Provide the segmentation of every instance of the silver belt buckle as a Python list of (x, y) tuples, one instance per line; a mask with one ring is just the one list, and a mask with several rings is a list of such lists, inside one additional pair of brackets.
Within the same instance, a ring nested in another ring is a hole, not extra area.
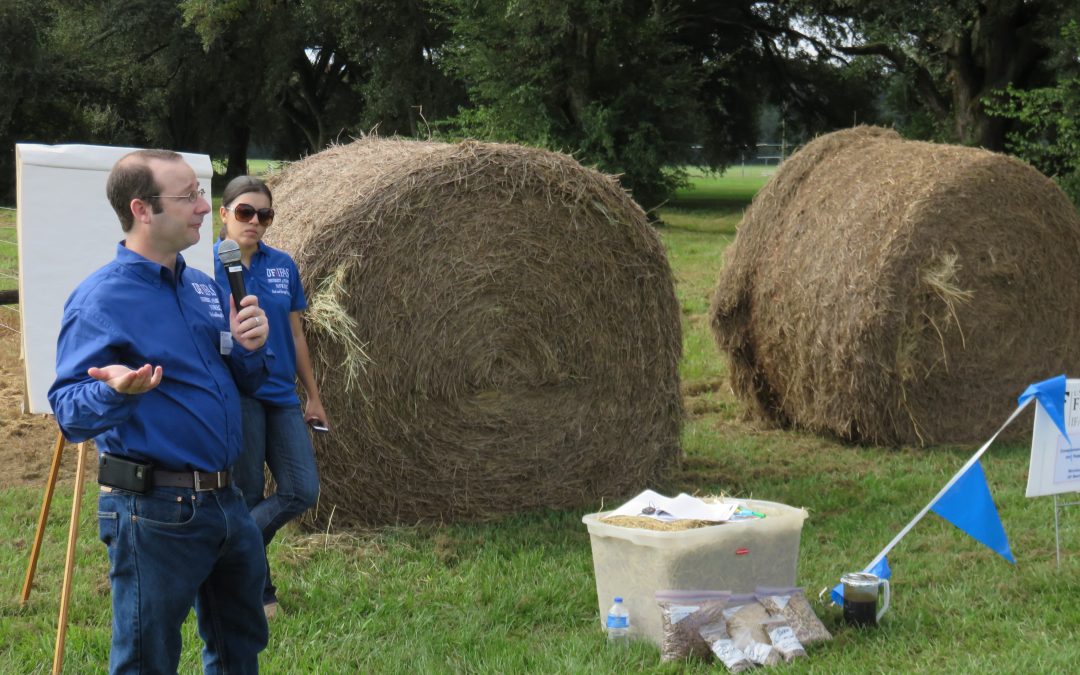
[[(229, 484), (226, 476), (228, 472), (224, 471), (194, 471), (195, 481), (195, 491), (200, 492), (204, 492), (210, 490), (215, 490)], [(211, 473), (214, 477), (214, 485), (203, 487), (202, 482), (198, 476), (202, 473)]]
[(193, 471), (194, 481), (194, 488), (195, 492), (208, 491), (216, 489), (217, 485), (212, 486), (208, 487), (203, 487), (200, 476), (201, 476), (201, 472), (197, 471)]

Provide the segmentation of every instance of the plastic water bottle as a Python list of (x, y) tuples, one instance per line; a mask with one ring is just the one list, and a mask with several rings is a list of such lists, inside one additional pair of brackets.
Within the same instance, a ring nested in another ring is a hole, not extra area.
[(621, 597), (614, 597), (614, 603), (608, 613), (606, 621), (607, 635), (609, 644), (626, 645), (629, 641), (630, 617)]

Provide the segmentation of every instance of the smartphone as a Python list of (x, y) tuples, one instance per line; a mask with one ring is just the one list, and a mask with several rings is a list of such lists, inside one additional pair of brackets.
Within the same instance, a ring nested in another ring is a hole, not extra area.
[(314, 419), (308, 422), (311, 429), (316, 432), (328, 432), (329, 430), (327, 426), (321, 421), (316, 419)]

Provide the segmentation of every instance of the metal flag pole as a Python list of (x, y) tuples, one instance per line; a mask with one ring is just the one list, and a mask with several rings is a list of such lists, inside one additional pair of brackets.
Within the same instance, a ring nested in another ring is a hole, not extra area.
[(1009, 417), (993, 435), (952, 477), (939, 491), (936, 495), (870, 563), (863, 570), (869, 572), (888, 554), (933, 506), (987, 450), (1001, 432), (1030, 404), (1033, 399), (1029, 398), (1017, 407)]

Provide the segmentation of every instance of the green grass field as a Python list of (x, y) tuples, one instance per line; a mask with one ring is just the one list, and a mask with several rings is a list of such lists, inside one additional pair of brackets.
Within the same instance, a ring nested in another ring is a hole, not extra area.
[[(600, 629), (588, 534), (580, 520), (586, 510), (527, 513), (496, 524), (401, 527), (318, 536), (287, 528), (270, 551), (285, 615), (274, 619), (262, 666), (267, 673), (480, 673), (723, 672), (717, 664), (689, 663), (660, 664), (657, 649), (641, 642), (624, 651), (609, 650)], [(682, 437), (686, 461), (663, 484), (650, 486), (662, 491), (752, 497), (805, 507), (811, 513), (803, 529), (797, 581), (813, 598), (846, 572), (858, 570), (916, 514), (975, 449), (971, 447), (897, 448), (855, 447), (800, 432), (772, 430), (744, 420), (744, 407), (728, 390), (725, 365), (707, 330), (710, 290), (754, 184), (730, 173), (725, 178), (695, 176), (695, 189), (683, 192), (662, 212), (661, 234), (675, 272), (686, 337), (682, 374), (688, 414)], [(1019, 565), (1014, 567), (934, 515), (927, 516), (889, 556), (894, 571), (892, 607), (879, 630), (858, 630), (842, 625), (837, 608), (813, 603), (835, 640), (811, 648), (807, 659), (778, 668), (785, 673), (1071, 673), (1080, 655), (1074, 629), (1080, 619), (1080, 511), (1063, 511), (1062, 567), (1055, 565), (1052, 499), (1023, 497), (1029, 455), (1026, 445), (998, 445), (984, 456), (983, 465)], [(40, 489), (12, 488), (0, 492), (0, 555), (4, 584), (0, 597), (0, 673), (47, 672), (52, 653), (71, 485), (58, 489), (34, 595), (26, 609), (16, 605), (41, 498)], [(65, 665), (73, 673), (104, 671), (107, 661), (110, 618), (104, 548), (95, 540), (94, 485), (86, 486)], [(181, 672), (198, 672), (199, 644), (192, 620), (187, 623)]]
[(775, 166), (748, 165), (732, 168), (721, 174), (703, 172), (697, 169), (691, 169), (688, 173), (691, 185), (678, 191), (670, 206), (678, 210), (707, 211), (729, 211), (735, 209), (740, 210), (749, 203), (758, 190), (775, 171)]
[[(250, 174), (255, 175), (262, 175), (281, 168), (285, 162), (276, 160), (249, 158), (247, 163), (247, 167)], [(215, 160), (213, 163), (214, 171), (220, 174), (224, 173), (227, 165), (224, 161)]]
[(17, 242), (15, 226), (16, 216), (16, 211), (12, 209), (0, 208), (0, 290), (14, 289), (18, 287), (17, 270), (18, 257)]

